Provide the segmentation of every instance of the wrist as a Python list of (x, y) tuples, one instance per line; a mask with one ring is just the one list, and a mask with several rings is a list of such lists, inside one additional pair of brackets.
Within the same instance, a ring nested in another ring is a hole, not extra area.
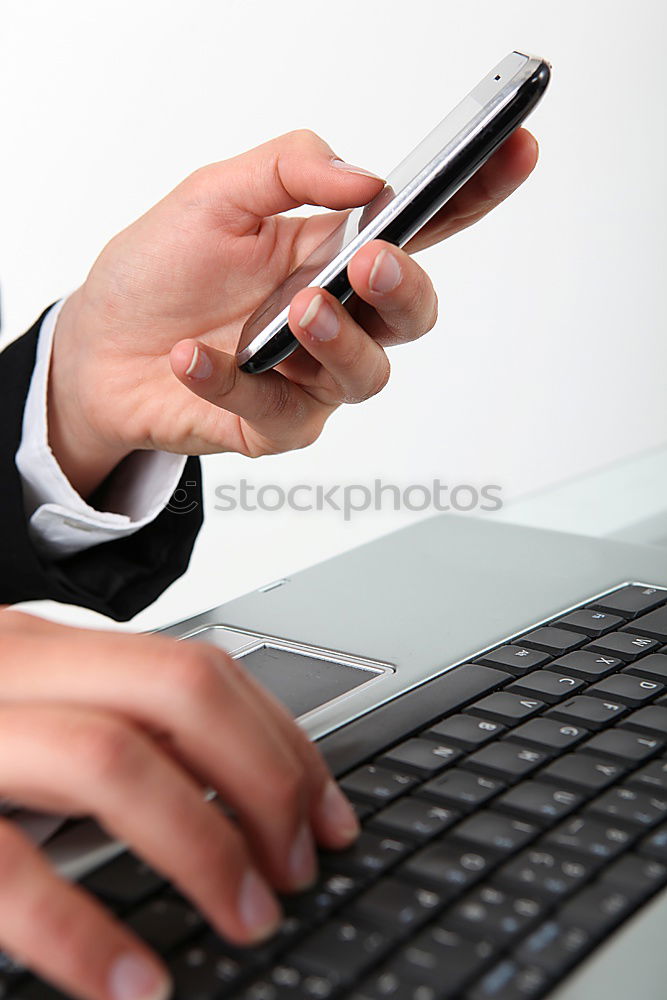
[(133, 449), (118, 441), (108, 440), (96, 426), (93, 410), (100, 402), (104, 387), (89, 384), (100, 374), (86, 365), (86, 344), (95, 334), (92, 328), (85, 330), (82, 324), (82, 289), (78, 289), (65, 301), (58, 317), (54, 334), (47, 392), (47, 424), (49, 445), (61, 469), (72, 486), (84, 499), (90, 496), (112, 471)]

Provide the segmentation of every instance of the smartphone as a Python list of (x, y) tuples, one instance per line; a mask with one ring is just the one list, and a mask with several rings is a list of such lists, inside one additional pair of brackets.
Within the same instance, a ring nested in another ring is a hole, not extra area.
[(460, 104), (388, 175), (384, 187), (374, 199), (365, 206), (351, 210), (344, 220), (260, 306), (245, 323), (237, 348), (236, 360), (242, 371), (261, 373), (279, 364), (300, 346), (288, 327), (289, 305), (294, 295), (303, 287), (314, 286), (325, 289), (344, 304), (353, 293), (346, 272), (352, 256), (364, 245), (377, 237), (401, 247), (412, 238), (486, 161), (537, 104), (549, 81), (551, 68), (545, 60), (514, 51), (494, 67)]

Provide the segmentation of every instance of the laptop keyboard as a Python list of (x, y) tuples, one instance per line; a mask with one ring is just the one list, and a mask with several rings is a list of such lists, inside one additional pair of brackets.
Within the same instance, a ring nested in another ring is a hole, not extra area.
[[(534, 1000), (543, 997), (633, 913), (667, 884), (667, 589), (628, 585), (491, 650), (446, 675), (449, 708), (441, 717), (424, 684), (389, 704), (409, 721), (397, 740), (389, 726), (372, 757), (360, 761), (340, 779), (363, 824), (359, 839), (347, 852), (320, 853), (320, 878), (314, 890), (284, 899), (285, 919), (280, 933), (255, 949), (234, 948), (218, 936), (186, 899), (128, 850), (85, 877), (84, 884), (164, 957), (175, 981), (175, 1000), (335, 1000)], [(55, 1000), (63, 995), (7, 960), (0, 968), (0, 995), (15, 1000)], [(414, 724), (414, 711), (427, 703), (420, 725)]]

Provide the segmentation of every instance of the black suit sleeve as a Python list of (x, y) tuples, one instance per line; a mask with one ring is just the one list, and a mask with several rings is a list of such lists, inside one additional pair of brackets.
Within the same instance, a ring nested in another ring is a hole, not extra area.
[(21, 441), (23, 412), (34, 365), (37, 341), (43, 315), (31, 330), (0, 353), (0, 605), (41, 598), (85, 606), (118, 620), (127, 620), (148, 605), (186, 569), (203, 517), (200, 462), (192, 457), (188, 460), (179, 487), (188, 494), (179, 511), (165, 509), (151, 524), (130, 536), (98, 545), (70, 557), (52, 562), (41, 559), (31, 542), (23, 503), (22, 484), (14, 460)]

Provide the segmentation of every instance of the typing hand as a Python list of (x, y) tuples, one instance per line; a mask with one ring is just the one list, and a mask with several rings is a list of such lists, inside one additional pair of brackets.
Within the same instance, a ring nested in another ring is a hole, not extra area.
[(123, 457), (135, 449), (156, 449), (193, 455), (229, 451), (255, 456), (302, 447), (316, 440), (330, 414), (343, 402), (359, 402), (377, 393), (387, 382), (390, 367), (384, 348), (418, 338), (432, 327), (437, 317), (437, 299), (428, 276), (409, 255), (477, 221), (519, 185), (536, 165), (537, 145), (528, 131), (518, 130), (403, 251), (377, 240), (360, 249), (348, 268), (356, 298), (350, 315), (334, 298), (311, 287), (295, 294), (290, 311), (290, 328), (303, 347), (274, 371), (252, 376), (238, 370), (233, 354), (245, 319), (338, 223), (338, 216), (285, 217), (278, 214), (308, 203), (341, 210), (367, 203), (381, 188), (382, 180), (342, 165), (325, 141), (307, 131), (290, 133), (234, 158), (199, 169), (106, 246), (82, 287), (65, 303), (56, 328), (49, 397), (50, 443), (66, 475), (82, 495), (89, 495)]
[[(289, 891), (309, 885), (315, 875), (314, 841), (333, 849), (347, 846), (359, 832), (352, 808), (332, 780), (319, 754), (284, 709), (223, 652), (203, 643), (179, 642), (167, 638), (78, 630), (46, 622), (18, 612), (0, 611), (0, 689), (0, 794), (29, 808), (93, 816), (113, 835), (130, 846), (193, 901), (223, 935), (237, 944), (249, 944), (271, 934), (281, 916), (273, 889)], [(164, 968), (146, 946), (81, 888), (64, 881), (8, 818), (0, 820), (0, 874), (3, 888), (0, 909), (0, 946), (67, 991), (90, 1000), (126, 1000), (168, 996)], [(234, 823), (202, 795), (204, 787), (214, 787), (239, 819)]]

